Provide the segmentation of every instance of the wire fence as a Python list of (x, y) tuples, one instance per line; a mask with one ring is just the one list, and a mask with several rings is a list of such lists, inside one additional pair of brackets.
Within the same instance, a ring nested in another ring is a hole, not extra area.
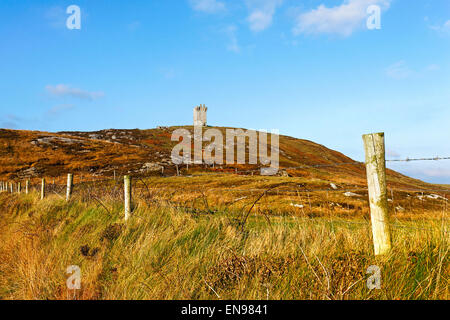
[[(300, 214), (310, 217), (328, 214), (341, 213), (352, 216), (369, 212), (368, 188), (364, 186), (339, 185), (332, 183), (325, 185), (320, 185), (291, 182), (270, 184), (264, 187), (244, 186), (228, 186), (206, 187), (193, 182), (182, 185), (161, 182), (155, 187), (151, 185), (149, 179), (154, 178), (146, 173), (133, 174), (133, 198), (142, 199), (150, 204), (167, 205), (193, 212), (212, 211), (230, 207), (241, 203), (239, 210), (246, 211), (250, 207), (250, 211), (255, 208), (257, 213), (276, 215), (290, 213), (294, 215)], [(399, 188), (389, 187), (390, 194), (389, 203), (390, 210), (394, 215), (407, 211), (408, 203), (410, 212), (442, 211), (441, 219), (447, 223), (447, 214), (450, 189), (444, 188)], [(86, 202), (95, 201), (108, 210), (101, 200), (106, 196), (110, 199), (120, 201), (124, 198), (122, 181), (115, 174), (114, 177), (84, 177), (75, 184), (73, 190), (74, 196)], [(261, 168), (249, 170), (235, 170), (216, 172), (203, 172), (195, 174), (180, 175), (177, 167), (175, 178), (185, 178), (224, 175), (244, 175), (260, 172)], [(357, 166), (364, 167), (365, 163), (355, 161), (335, 163), (320, 163), (280, 168), (281, 171), (312, 168), (321, 168), (345, 166)], [(66, 184), (56, 183), (61, 179), (53, 179), (53, 183), (46, 184), (45, 190), (46, 194), (55, 194), (63, 199), (66, 191)], [(389, 159), (385, 162), (435, 161), (450, 160), (450, 157), (431, 157), (425, 158)], [(433, 229), (414, 227), (397, 222), (389, 224), (394, 228), (407, 228), (428, 231)], [(339, 220), (339, 223), (351, 225), (371, 225), (366, 215), (364, 222)], [(40, 191), (41, 184), (29, 184), (30, 190)], [(179, 198), (186, 194), (191, 194), (191, 198), (182, 202)], [(10, 191), (10, 185), (1, 184), (3, 191)], [(162, 173), (160, 177), (171, 178), (175, 176)], [(441, 231), (447, 235), (447, 225)]]
[(419, 158), (414, 158), (398, 159), (394, 159), (386, 160), (386, 162), (403, 162), (422, 161), (435, 161), (446, 160), (450, 160), (450, 157), (442, 157), (437, 156), (437, 157)]

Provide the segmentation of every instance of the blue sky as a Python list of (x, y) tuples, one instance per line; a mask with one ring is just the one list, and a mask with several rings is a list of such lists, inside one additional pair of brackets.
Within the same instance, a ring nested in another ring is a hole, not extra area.
[[(208, 122), (212, 125), (264, 129), (279, 129), (282, 134), (312, 140), (359, 160), (363, 160), (362, 133), (385, 131), (389, 158), (450, 156), (450, 0), (415, 1), (405, 0), (228, 0), (112, 1), (108, 0), (26, 1), (1, 0), (0, 5), (0, 127), (51, 131), (72, 130), (96, 130), (110, 128), (151, 128), (161, 125), (179, 125), (192, 123), (192, 108), (202, 102), (209, 107)], [(450, 183), (450, 161), (422, 163), (402, 163), (391, 167), (409, 175), (432, 182)], [(72, 4), (81, 8), (81, 30), (71, 30), (66, 27), (67, 9)], [(371, 5), (378, 5), (381, 10), (381, 29), (369, 30), (365, 24), (369, 16), (365, 10)]]

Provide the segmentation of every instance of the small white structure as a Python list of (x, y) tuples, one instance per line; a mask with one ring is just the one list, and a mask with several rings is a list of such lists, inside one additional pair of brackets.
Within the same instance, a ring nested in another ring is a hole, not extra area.
[(203, 104), (204, 105), (199, 104), (201, 105), (195, 107), (194, 110), (194, 126), (200, 126), (205, 127), (207, 124), (207, 107)]

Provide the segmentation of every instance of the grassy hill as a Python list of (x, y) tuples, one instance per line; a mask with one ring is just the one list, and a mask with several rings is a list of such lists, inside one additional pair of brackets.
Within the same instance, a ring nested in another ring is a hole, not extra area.
[[(36, 184), (41, 177), (54, 178), (56, 184), (48, 183), (45, 199), (41, 200), (38, 185), (33, 186), (29, 194), (0, 192), (0, 299), (321, 299), (448, 299), (450, 262), (448, 258), (448, 193), (435, 191), (448, 187), (428, 184), (388, 170), (390, 223), (393, 242), (393, 251), (386, 257), (374, 257), (364, 167), (342, 154), (312, 142), (284, 136), (280, 137), (280, 167), (305, 166), (301, 169), (287, 170), (288, 176), (233, 175), (235, 167), (182, 167), (182, 177), (174, 176), (175, 168), (169, 159), (172, 148), (171, 134), (175, 127), (149, 130), (107, 130), (96, 132), (62, 132), (58, 133), (0, 130), (0, 180), (21, 180), (30, 177)], [(115, 170), (117, 175), (129, 173), (133, 176), (133, 211), (129, 220), (124, 222), (123, 185), (121, 179), (109, 179)], [(67, 267), (77, 265), (82, 271), (82, 288), (76, 291), (67, 288)], [(382, 289), (373, 291), (367, 288), (367, 268), (374, 265), (381, 269)], [(70, 201), (64, 201), (65, 176), (69, 171), (75, 174), (74, 192)], [(255, 169), (257, 166), (238, 166), (240, 170)], [(403, 189), (425, 189), (431, 192), (414, 192)], [(156, 169), (164, 166), (164, 176)]]
[[(136, 175), (158, 175), (162, 166), (166, 175), (174, 175), (175, 169), (170, 157), (171, 151), (176, 142), (170, 141), (173, 130), (183, 128), (193, 131), (193, 127), (171, 127), (146, 130), (120, 130), (112, 129), (93, 132), (63, 132), (55, 133), (32, 131), (0, 130), (0, 179), (7, 180), (33, 179), (37, 182), (40, 177), (49, 177), (64, 182), (65, 175), (70, 171), (79, 177), (83, 176), (91, 178), (112, 177), (115, 171), (117, 175), (128, 173)], [(343, 154), (310, 141), (280, 135), (280, 168), (304, 166), (300, 169), (286, 171), (290, 176), (311, 179), (320, 179), (332, 182), (362, 186), (366, 184), (365, 169), (362, 164), (345, 164), (354, 161)], [(388, 182), (390, 187), (395, 188), (421, 189), (444, 188), (425, 183), (388, 169)], [(199, 166), (190, 167), (190, 172), (234, 172), (235, 167), (241, 170), (258, 169), (257, 165), (235, 165), (233, 166), (218, 166), (214, 168)], [(225, 134), (226, 127), (217, 128)], [(325, 166), (321, 167), (312, 166), (317, 164)]]

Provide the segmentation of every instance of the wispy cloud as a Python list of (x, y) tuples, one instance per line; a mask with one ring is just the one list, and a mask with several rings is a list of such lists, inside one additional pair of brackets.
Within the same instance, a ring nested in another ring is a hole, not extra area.
[(430, 26), (431, 29), (443, 34), (447, 34), (450, 35), (450, 20), (449, 20), (444, 23), (445, 24), (440, 25)]
[(409, 176), (415, 177), (423, 180), (427, 182), (438, 183), (444, 183), (448, 184), (450, 177), (450, 168), (436, 167), (432, 167), (424, 166), (422, 167), (413, 168), (405, 169), (397, 169), (398, 171), (403, 173)]
[(225, 30), (226, 35), (228, 36), (229, 42), (227, 46), (227, 50), (233, 52), (238, 53), (242, 50), (241, 49), (238, 43), (237, 36), (236, 34), (237, 30), (236, 26), (232, 25), (230, 26), (228, 26)]
[(141, 22), (139, 21), (134, 21), (132, 22), (127, 25), (127, 29), (130, 31), (134, 31), (140, 28), (141, 26)]
[(246, 3), (250, 11), (250, 13), (247, 19), (250, 29), (255, 32), (259, 32), (265, 30), (271, 25), (273, 21), (273, 17), (275, 13), (277, 8), (283, 4), (283, 0), (246, 0)]
[(389, 149), (386, 151), (386, 155), (390, 158), (400, 158), (400, 154), (397, 152), (391, 149)]
[(405, 79), (409, 77), (413, 74), (413, 72), (408, 66), (405, 61), (401, 60), (391, 65), (385, 69), (385, 72), (388, 77), (398, 80)]
[(168, 80), (173, 79), (175, 78), (177, 74), (174, 68), (170, 67), (168, 68), (160, 68), (159, 71), (164, 78)]
[(15, 115), (9, 114), (3, 117), (2, 117), (0, 125), (1, 128), (10, 129), (17, 129), (19, 126), (19, 124), (17, 124), (23, 120)]
[(46, 86), (46, 91), (53, 96), (60, 97), (72, 97), (84, 100), (88, 100), (91, 101), (100, 98), (104, 97), (104, 92), (91, 92), (76, 88), (70, 87), (69, 85), (59, 84), (55, 86), (49, 85)]
[(348, 36), (358, 29), (363, 27), (367, 17), (367, 8), (371, 5), (379, 5), (382, 10), (387, 10), (390, 6), (391, 0), (345, 0), (341, 5), (329, 8), (322, 4), (317, 7), (317, 8), (307, 12), (301, 13), (296, 17), (296, 23), (293, 32), (295, 35), (304, 34), (336, 34), (344, 36)]
[(45, 11), (44, 16), (50, 26), (54, 28), (65, 28), (66, 24), (67, 15), (65, 11), (62, 7), (58, 6), (53, 6), (55, 7), (51, 7)]
[(71, 110), (75, 108), (75, 106), (71, 104), (60, 104), (62, 105), (57, 105), (48, 110), (46, 114), (48, 116), (55, 116), (67, 111)]
[(442, 168), (427, 168), (429, 169), (417, 170), (424, 175), (431, 177), (438, 178), (436, 177), (443, 178), (450, 178), (450, 169)]
[(192, 8), (196, 11), (207, 13), (217, 13), (225, 10), (226, 8), (224, 3), (216, 0), (189, 0), (189, 2)]
[(440, 65), (436, 64), (431, 64), (426, 67), (426, 71), (436, 71), (440, 70)]

